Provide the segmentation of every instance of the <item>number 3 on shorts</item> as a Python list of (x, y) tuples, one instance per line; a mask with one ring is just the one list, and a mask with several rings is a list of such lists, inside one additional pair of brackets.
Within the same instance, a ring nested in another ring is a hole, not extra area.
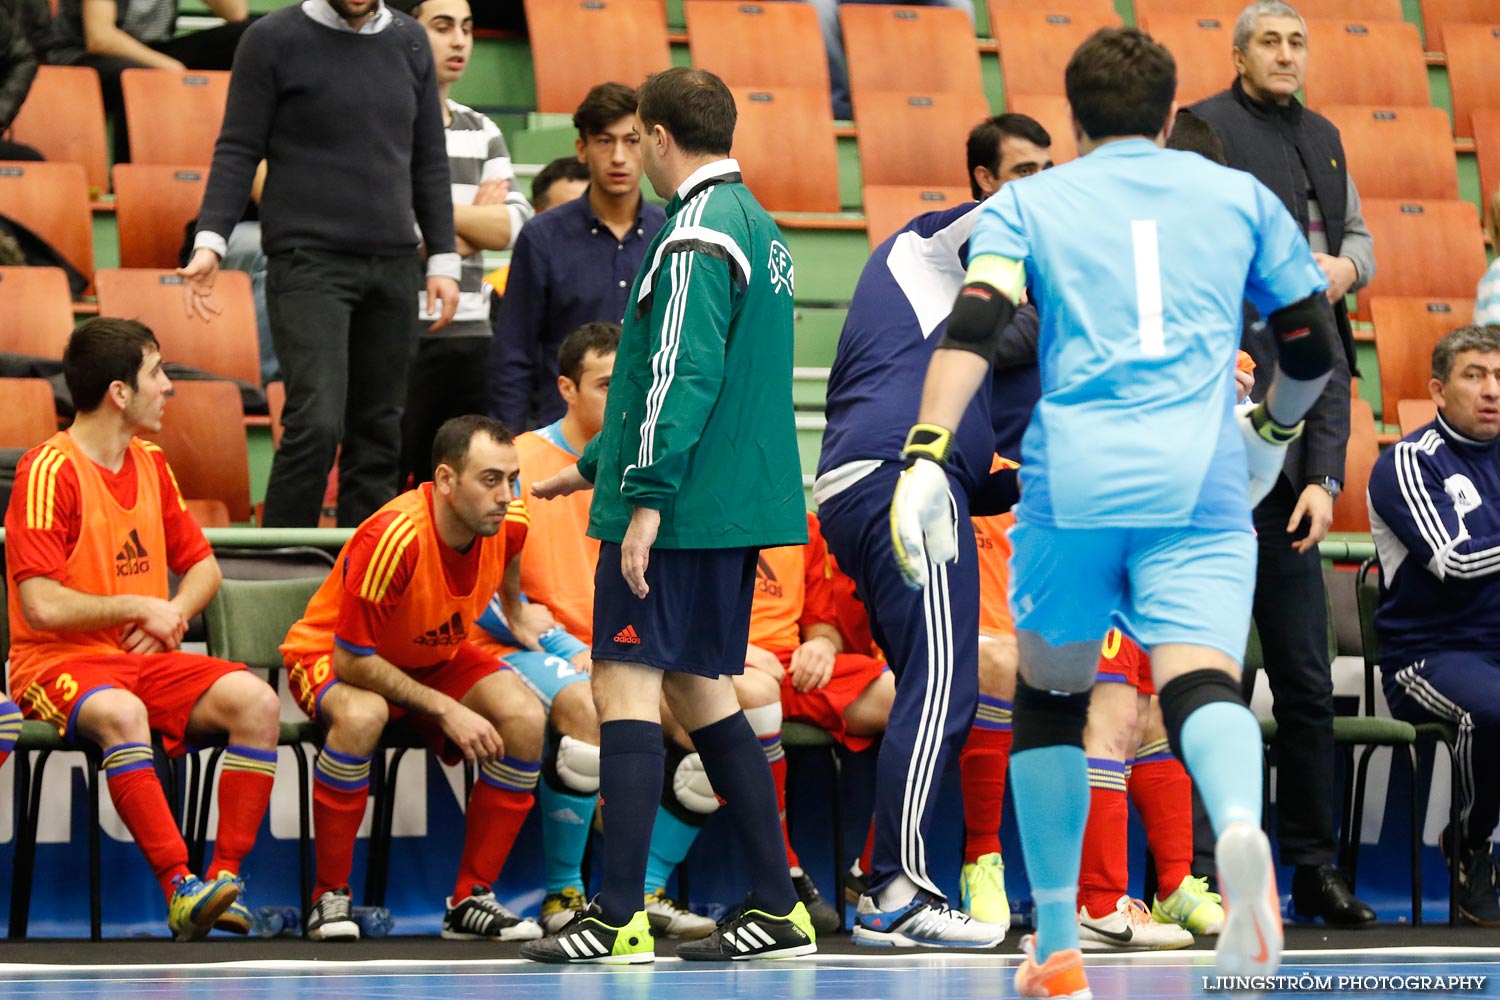
[(56, 688), (64, 701), (70, 701), (77, 696), (79, 685), (70, 673), (64, 673), (57, 678), (55, 684)]

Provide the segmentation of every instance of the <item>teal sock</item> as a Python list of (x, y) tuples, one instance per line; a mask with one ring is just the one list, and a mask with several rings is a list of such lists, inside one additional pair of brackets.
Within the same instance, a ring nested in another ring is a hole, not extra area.
[(651, 842), (644, 886), (645, 891), (648, 895), (665, 886), (672, 873), (687, 855), (703, 826), (689, 824), (673, 814), (664, 807), (658, 807)]
[(581, 863), (590, 832), (597, 796), (576, 794), (555, 789), (549, 781), (543, 779), (538, 786), (538, 805), (542, 814), (542, 824), (546, 858), (547, 894), (557, 893), (570, 886), (584, 891), (581, 873)]
[(1076, 906), (1081, 853), (1090, 800), (1087, 759), (1081, 747), (1057, 745), (1040, 747), (1013, 754), (1010, 761), (1010, 780), (1023, 854), (1036, 908), (1035, 960), (1043, 964), (1052, 953), (1079, 947)]
[(1191, 713), (1183, 722), (1179, 737), (1182, 760), (1195, 782), (1216, 833), (1222, 833), (1231, 823), (1244, 822), (1260, 827), (1262, 811), (1262, 748), (1260, 727), (1253, 713), (1242, 704), (1224, 701), (1206, 704)]

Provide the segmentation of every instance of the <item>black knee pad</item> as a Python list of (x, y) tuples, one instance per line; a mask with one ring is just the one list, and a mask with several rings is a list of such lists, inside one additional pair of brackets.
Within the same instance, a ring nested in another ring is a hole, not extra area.
[(1220, 669), (1205, 668), (1178, 676), (1159, 690), (1159, 700), (1164, 722), (1172, 752), (1182, 761), (1180, 738), (1182, 725), (1191, 714), (1203, 706), (1219, 702), (1228, 702), (1244, 706), (1245, 700), (1241, 693), (1239, 681)]
[(1019, 678), (1013, 705), (1013, 739), (1011, 753), (1051, 746), (1070, 746), (1082, 749), (1084, 730), (1087, 721), (1090, 693), (1060, 694), (1034, 689)]

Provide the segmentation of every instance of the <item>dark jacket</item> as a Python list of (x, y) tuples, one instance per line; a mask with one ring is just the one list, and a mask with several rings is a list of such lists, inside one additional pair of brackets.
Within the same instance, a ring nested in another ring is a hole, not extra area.
[[(1229, 89), (1192, 106), (1191, 110), (1214, 126), (1224, 145), (1228, 165), (1249, 172), (1278, 195), (1306, 235), (1310, 224), (1308, 202), (1298, 178), (1305, 171), (1320, 207), (1330, 255), (1339, 257), (1344, 239), (1346, 211), (1349, 204), (1349, 180), (1341, 138), (1336, 127), (1324, 117), (1303, 107), (1294, 97), (1287, 106), (1259, 102), (1248, 96), (1237, 79)], [(1335, 303), (1335, 316), (1350, 371), (1357, 369), (1352, 330), (1345, 303)]]
[[(1305, 170), (1320, 206), (1331, 255), (1339, 256), (1348, 201), (1348, 177), (1340, 135), (1330, 121), (1304, 107), (1294, 99), (1285, 107), (1252, 100), (1236, 80), (1229, 89), (1192, 106), (1191, 110), (1212, 124), (1223, 142), (1229, 166), (1248, 171), (1278, 195), (1306, 234), (1309, 227), (1308, 204), (1298, 177)], [(1296, 488), (1328, 476), (1342, 482), (1349, 429), (1350, 379), (1356, 364), (1352, 334), (1346, 307), (1341, 301), (1334, 309), (1344, 356), (1336, 352), (1333, 374), (1324, 392), (1307, 414), (1305, 431), (1289, 448), (1283, 472)], [(1278, 354), (1272, 333), (1261, 324), (1247, 322), (1242, 346), (1256, 362), (1256, 384), (1251, 398), (1262, 400), (1275, 371)]]
[(0, 130), (9, 129), (33, 82), (50, 27), (50, 17), (45, 0), (0, 0)]

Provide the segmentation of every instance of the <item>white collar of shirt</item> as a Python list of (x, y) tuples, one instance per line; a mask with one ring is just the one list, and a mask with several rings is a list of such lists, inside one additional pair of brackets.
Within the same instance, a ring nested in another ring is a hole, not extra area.
[(358, 29), (351, 28), (346, 20), (340, 17), (327, 0), (302, 0), (301, 9), (312, 20), (331, 29), (360, 34), (374, 34), (383, 31), (393, 20), (392, 13), (382, 0), (377, 0), (376, 12)]
[(675, 192), (678, 197), (685, 200), (689, 192), (702, 183), (712, 178), (727, 174), (740, 172), (740, 166), (734, 158), (725, 158), (706, 164), (699, 168), (686, 178)]

